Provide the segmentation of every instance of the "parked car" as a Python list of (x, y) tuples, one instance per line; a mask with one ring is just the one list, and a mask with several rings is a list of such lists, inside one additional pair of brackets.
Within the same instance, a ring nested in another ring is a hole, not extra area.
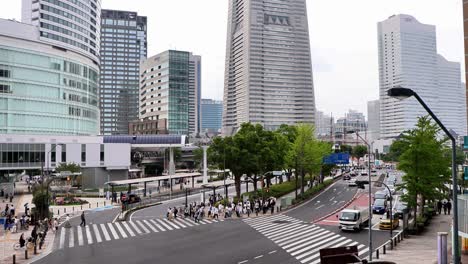
[(123, 203), (124, 202), (125, 202), (129, 204), (134, 203), (140, 202), (141, 200), (141, 198), (137, 195), (133, 193), (129, 194), (123, 194), (121, 199)]
[(394, 212), (392, 219), (388, 218), (386, 213), (384, 215), (380, 221), (379, 225), (379, 229), (384, 230), (396, 229), (399, 225), (399, 220), (398, 216)]
[(385, 191), (381, 190), (379, 191), (377, 191), (374, 195), (374, 200), (377, 199), (383, 199), (388, 200), (389, 197), (388, 192), (389, 191)]
[(386, 211), (387, 206), (387, 202), (386, 199), (376, 199), (374, 200), (373, 209), (373, 213), (378, 214), (384, 214)]

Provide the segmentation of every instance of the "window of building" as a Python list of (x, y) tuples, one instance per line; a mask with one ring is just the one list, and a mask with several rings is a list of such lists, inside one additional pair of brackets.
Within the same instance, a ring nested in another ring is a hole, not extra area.
[(52, 144), (51, 146), (51, 150), (54, 150), (52, 151), (51, 152), (51, 162), (56, 162), (56, 144)]
[(86, 162), (86, 144), (82, 144), (81, 147), (81, 160), (82, 162)]
[(62, 145), (61, 148), (61, 152), (62, 150), (61, 155), (61, 162), (66, 162), (66, 145)]
[(0, 77), (5, 78), (10, 78), (10, 71), (5, 69), (0, 69)]
[(10, 87), (10, 85), (0, 84), (0, 93), (9, 93), (11, 92)]
[(103, 162), (105, 158), (104, 145), (105, 144), (101, 144), (100, 147), (100, 161)]

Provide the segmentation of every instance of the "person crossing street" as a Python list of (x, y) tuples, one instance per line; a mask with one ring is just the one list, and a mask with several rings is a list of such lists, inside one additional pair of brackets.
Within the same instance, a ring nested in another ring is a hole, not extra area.
[(81, 221), (80, 226), (84, 226), (82, 227), (86, 226), (86, 221), (84, 211), (83, 211), (81, 215)]

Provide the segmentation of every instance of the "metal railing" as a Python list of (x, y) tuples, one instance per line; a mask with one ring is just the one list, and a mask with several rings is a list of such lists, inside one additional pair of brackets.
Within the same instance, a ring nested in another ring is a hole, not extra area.
[(405, 231), (401, 230), (399, 232), (384, 244), (374, 250), (376, 259), (378, 259), (380, 258), (380, 254), (382, 251), (382, 254), (386, 254), (387, 250), (387, 249), (392, 250), (397, 246), (397, 244), (404, 240), (404, 232)]

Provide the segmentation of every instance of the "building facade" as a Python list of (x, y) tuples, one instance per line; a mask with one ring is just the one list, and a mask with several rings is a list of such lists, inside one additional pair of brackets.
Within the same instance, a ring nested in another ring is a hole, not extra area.
[[(465, 58), (468, 56), (468, 2), (467, 0), (463, 0), (463, 15), (464, 35), (464, 42), (465, 62), (465, 84), (468, 82), (468, 59)], [(468, 90), (466, 86), (466, 84), (465, 87), (465, 91), (466, 103), (468, 106)], [(468, 125), (468, 120), (467, 122), (467, 127)], [(468, 108), (467, 106), (467, 110), (468, 112)], [(467, 117), (468, 119), (468, 115), (467, 113)]]
[(88, 57), (97, 65), (99, 64), (100, 36), (100, 26), (101, 4), (101, 0), (75, 0), (71, 1), (59, 0), (22, 0), (22, 23), (31, 24), (39, 27), (40, 35), (40, 39), (53, 44), (78, 53)]
[(367, 125), (364, 114), (354, 110), (349, 110), (344, 116), (337, 119), (335, 124), (334, 131), (336, 137), (345, 137), (345, 135), (350, 133), (361, 132), (361, 135), (367, 132)]
[(129, 123), (129, 135), (134, 135), (155, 134), (168, 134), (167, 125), (167, 119), (161, 119), (157, 120), (153, 120), (135, 121)]
[(199, 80), (201, 67), (201, 60), (200, 56), (193, 55), (189, 52), (181, 51), (169, 50), (142, 61), (140, 68), (140, 110), (139, 117), (141, 121), (166, 119), (169, 133), (186, 135), (199, 133), (197, 125), (199, 119), (199, 92), (201, 89)]
[(370, 141), (372, 141), (380, 138), (380, 105), (379, 100), (372, 100), (374, 101), (369, 101), (367, 102), (368, 124), (368, 132)]
[(201, 99), (201, 133), (220, 133), (222, 126), (222, 120), (223, 102), (221, 101), (209, 99)]
[(67, 135), (95, 135), (99, 133), (98, 82), (98, 76), (99, 68), (91, 59), (79, 53), (56, 46), (41, 40), (39, 29), (35, 26), (14, 21), (0, 19), (0, 134), (44, 134)]
[(459, 111), (454, 111), (452, 103), (462, 101), (455, 99), (461, 95), (460, 89), (462, 89), (460, 72), (460, 64), (446, 61), (443, 57), (437, 54), (435, 26), (420, 23), (412, 16), (401, 14), (392, 16), (378, 24), (380, 107), (380, 136), (384, 138), (394, 138), (399, 136), (403, 131), (414, 128), (418, 117), (424, 116), (428, 114), (414, 97), (403, 100), (394, 99), (387, 96), (388, 89), (398, 86), (413, 89), (426, 103), (441, 120), (447, 128), (451, 129), (460, 135), (466, 134), (466, 103), (458, 106), (463, 109), (464, 115)]
[(334, 121), (333, 117), (330, 115), (328, 115), (321, 111), (316, 111), (315, 122), (315, 129), (316, 135), (320, 138), (331, 137), (332, 132), (333, 134)]
[(129, 122), (138, 119), (139, 105), (139, 72), (140, 61), (147, 58), (147, 18), (139, 15), (135, 12), (111, 10), (102, 10), (101, 17), (102, 24), (101, 35), (101, 71), (100, 86), (101, 134), (105, 135), (118, 134), (129, 134), (128, 126)]
[(223, 124), (223, 134), (234, 134), (243, 122), (261, 123), (266, 129), (274, 129), (283, 124), (309, 123), (314, 124), (315, 104), (310, 49), (306, 2), (305, 0), (291, 0), (287, 1), (267, 0), (263, 1), (253, 0), (229, 0), (225, 70)]

